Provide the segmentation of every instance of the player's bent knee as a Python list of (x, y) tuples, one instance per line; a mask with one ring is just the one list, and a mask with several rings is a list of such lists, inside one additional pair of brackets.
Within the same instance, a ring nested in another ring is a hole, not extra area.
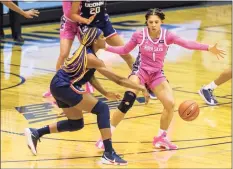
[(67, 120), (59, 121), (57, 124), (57, 129), (59, 132), (70, 131), (70, 132), (80, 130), (84, 127), (84, 122), (83, 117), (82, 119), (74, 120), (69, 119)]
[(175, 107), (175, 101), (173, 100), (168, 100), (166, 101), (166, 105), (165, 109), (167, 109), (169, 111), (173, 111)]
[(125, 113), (129, 112), (128, 111), (133, 105), (136, 99), (136, 94), (130, 91), (126, 91), (124, 95), (124, 97), (119, 106), (118, 107), (118, 108), (121, 112), (125, 114)]
[(110, 128), (110, 113), (109, 108), (107, 104), (101, 101), (98, 101), (96, 105), (94, 107), (91, 112), (92, 112), (92, 113), (97, 115), (97, 121), (99, 129), (108, 128)]
[(71, 119), (68, 120), (70, 125), (70, 131), (74, 131), (81, 130), (84, 126), (84, 122), (83, 117), (82, 119), (74, 120), (69, 120)]

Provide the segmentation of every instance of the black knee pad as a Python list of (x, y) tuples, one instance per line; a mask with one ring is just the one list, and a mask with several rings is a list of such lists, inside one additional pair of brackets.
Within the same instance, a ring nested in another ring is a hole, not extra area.
[(82, 129), (84, 126), (84, 122), (83, 117), (82, 119), (74, 120), (68, 119), (68, 120), (70, 127), (70, 131), (76, 131)]
[(133, 105), (136, 99), (136, 94), (130, 91), (126, 91), (124, 95), (124, 97), (119, 106), (118, 107), (119, 110), (123, 113), (127, 113), (127, 112)]
[(57, 129), (59, 132), (70, 131), (76, 131), (82, 129), (84, 126), (84, 122), (83, 117), (82, 119), (74, 120), (69, 119), (67, 120), (59, 121), (57, 124)]
[(109, 108), (107, 104), (101, 101), (98, 101), (96, 105), (94, 107), (91, 112), (92, 112), (92, 113), (97, 115), (97, 121), (99, 129), (108, 128), (110, 128), (110, 113)]

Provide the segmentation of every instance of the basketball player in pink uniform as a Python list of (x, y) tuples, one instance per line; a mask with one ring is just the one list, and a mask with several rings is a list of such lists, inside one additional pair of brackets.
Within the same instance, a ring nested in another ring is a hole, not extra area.
[[(153, 145), (157, 148), (173, 149), (177, 149), (177, 146), (173, 144), (168, 140), (167, 135), (167, 131), (169, 127), (171, 121), (173, 117), (175, 102), (172, 90), (168, 82), (163, 74), (164, 59), (166, 55), (168, 49), (170, 44), (176, 44), (185, 48), (192, 50), (198, 50), (209, 51), (214, 54), (218, 56), (223, 57), (224, 51), (218, 49), (215, 44), (213, 47), (208, 45), (197, 43), (199, 42), (185, 40), (171, 32), (170, 32), (165, 29), (161, 28), (162, 23), (165, 18), (165, 14), (159, 9), (151, 9), (145, 15), (147, 28), (146, 26), (142, 31), (135, 32), (132, 36), (130, 40), (125, 46), (117, 47), (108, 46), (106, 49), (108, 51), (119, 54), (126, 54), (133, 50), (138, 44), (139, 48), (139, 54), (140, 56), (134, 65), (135, 68), (131, 74), (130, 73), (129, 79), (138, 84), (142, 84), (143, 85), (147, 84), (161, 102), (164, 108), (161, 116), (160, 123), (160, 129), (158, 135), (153, 138)], [(113, 115), (111, 121), (111, 131), (113, 132), (116, 127), (124, 117), (127, 112), (133, 105), (137, 95), (139, 91), (128, 89), (125, 93), (122, 101), (118, 107), (118, 109)], [(104, 148), (103, 144), (101, 139), (95, 144), (99, 148)]]
[[(59, 57), (57, 61), (56, 67), (56, 71), (60, 69), (61, 65), (63, 65), (65, 58), (67, 58), (69, 55), (75, 36), (77, 36), (80, 41), (80, 39), (78, 31), (78, 26), (79, 26), (77, 22), (72, 20), (71, 17), (72, 1), (63, 1), (62, 4), (63, 12), (63, 16), (61, 17), (60, 28), (60, 53)], [(92, 15), (87, 19), (83, 17), (79, 16), (79, 22), (85, 24), (89, 25), (93, 20), (95, 17), (95, 15)], [(89, 91), (91, 94), (93, 91), (92, 87), (91, 85), (87, 83), (86, 87), (87, 91)], [(47, 97), (51, 96), (51, 95), (50, 91), (48, 91), (43, 94), (43, 97)]]
[[(72, 3), (72, 7), (71, 14), (70, 18), (74, 21), (78, 22), (79, 24), (79, 32), (81, 37), (82, 35), (88, 27), (96, 27), (102, 30), (106, 39), (106, 41), (109, 45), (116, 46), (121, 46), (125, 44), (119, 35), (113, 27), (108, 14), (107, 11), (107, 1), (89, 1), (85, 0), (87, 1), (77, 1)], [(132, 56), (129, 54), (124, 54), (126, 55), (122, 55), (121, 54), (122, 60), (123, 58), (131, 70), (132, 69), (134, 61)], [(90, 24), (83, 23), (82, 20), (84, 18), (89, 18), (94, 15), (95, 15), (95, 17)], [(156, 99), (156, 98), (153, 93), (154, 92), (149, 91), (149, 92), (151, 99)]]

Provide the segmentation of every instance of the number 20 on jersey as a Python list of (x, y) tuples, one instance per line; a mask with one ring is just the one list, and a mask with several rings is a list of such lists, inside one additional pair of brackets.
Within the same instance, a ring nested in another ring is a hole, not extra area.
[(100, 11), (100, 7), (96, 7), (94, 8), (90, 8), (90, 13), (91, 15), (98, 14)]

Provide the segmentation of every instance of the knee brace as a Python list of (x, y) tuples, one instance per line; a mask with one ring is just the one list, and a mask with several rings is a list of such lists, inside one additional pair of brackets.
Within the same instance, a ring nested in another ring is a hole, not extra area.
[(133, 105), (136, 99), (136, 94), (130, 91), (126, 91), (124, 95), (124, 97), (119, 106), (118, 107), (118, 108), (121, 112), (125, 114)]
[(107, 104), (101, 101), (98, 101), (96, 105), (94, 107), (91, 112), (92, 112), (92, 113), (97, 115), (97, 121), (99, 129), (108, 128), (110, 128), (110, 113), (109, 108)]
[(70, 131), (76, 131), (82, 129), (84, 126), (84, 122), (83, 117), (82, 119), (74, 120), (72, 120), (70, 119), (57, 122), (57, 129), (59, 132)]

